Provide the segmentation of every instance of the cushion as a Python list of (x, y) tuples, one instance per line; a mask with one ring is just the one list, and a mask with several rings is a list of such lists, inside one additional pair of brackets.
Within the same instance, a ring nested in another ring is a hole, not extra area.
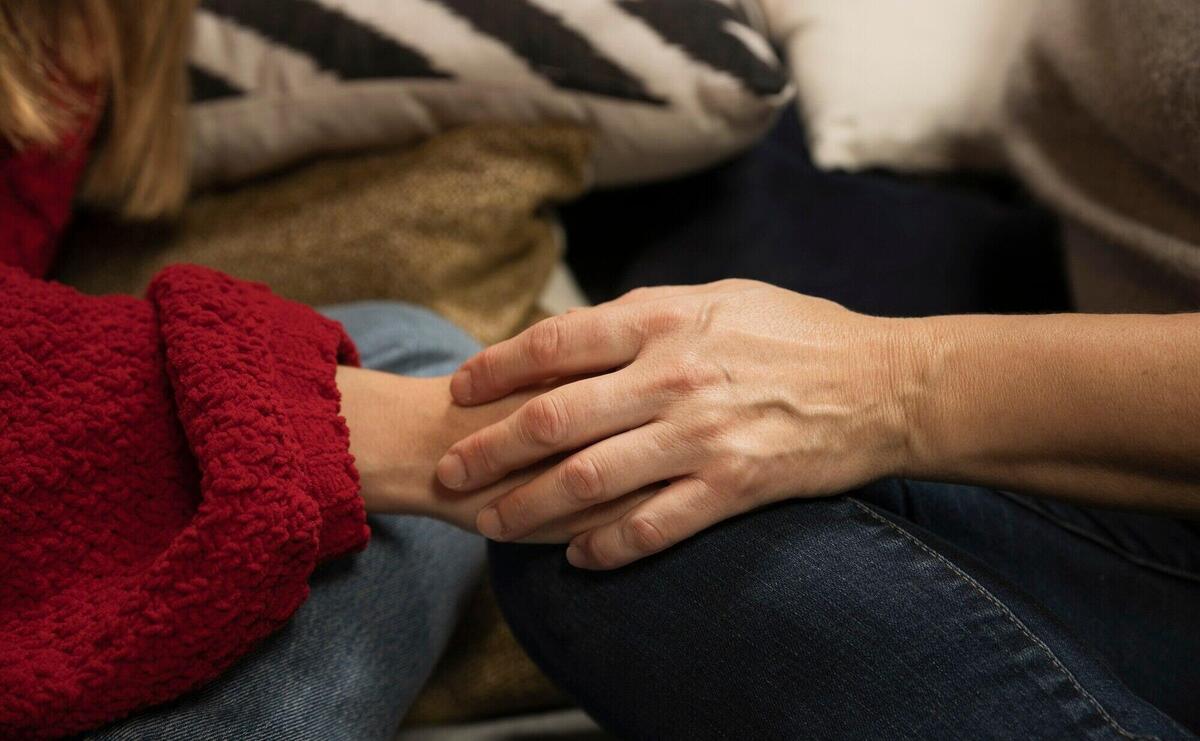
[(595, 176), (600, 184), (637, 182), (699, 169), (744, 147), (765, 131), (792, 94), (789, 76), (767, 43), (735, 0), (253, 0), (202, 0), (196, 18), (191, 62), (193, 81), (194, 178), (199, 186), (232, 182), (322, 153), (408, 143), (452, 127), (477, 122), (576, 122), (596, 129)]
[(433, 308), (487, 344), (513, 335), (541, 315), (537, 302), (560, 259), (562, 231), (547, 205), (577, 196), (588, 184), (591, 135), (587, 130), (563, 123), (532, 126), (479, 125), (441, 134), (411, 150), (370, 153), (318, 162), (289, 173), (192, 199), (174, 228), (164, 231), (92, 221), (77, 226), (59, 262), (59, 278), (89, 293), (140, 293), (153, 275), (166, 265), (183, 261), (206, 265), (245, 279), (265, 282), (281, 295), (313, 305), (375, 299), (403, 300)]
[(784, 0), (759, 0), (772, 38), (784, 49), (797, 86), (799, 106), (810, 138), (813, 161), (823, 168), (855, 170), (878, 166), (907, 171), (945, 170), (963, 166), (994, 167), (1003, 163), (998, 136), (1002, 99), (1008, 73), (1029, 36), (1030, 20), (1041, 0)]

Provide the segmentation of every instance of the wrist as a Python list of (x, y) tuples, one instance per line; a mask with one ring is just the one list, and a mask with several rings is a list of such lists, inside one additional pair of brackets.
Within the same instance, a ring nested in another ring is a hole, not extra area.
[(410, 377), (363, 369), (339, 367), (337, 379), (342, 395), (342, 414), (350, 431), (350, 447), (360, 479), (362, 496), (368, 512), (419, 515), (437, 518), (470, 529), (485, 496), (466, 496), (445, 490), (437, 481), (435, 466), (452, 444), (487, 425), (505, 418), (531, 395), (516, 393), (499, 401), (472, 407), (461, 407), (452, 402), (448, 377)]
[(888, 475), (919, 479), (935, 478), (940, 446), (939, 426), (936, 422), (939, 416), (939, 403), (945, 390), (939, 388), (943, 378), (947, 340), (937, 318), (890, 319), (894, 324), (889, 385), (892, 403), (898, 421), (895, 465)]
[(357, 368), (339, 367), (337, 380), (342, 396), (342, 414), (350, 431), (350, 450), (360, 477), (361, 494), (369, 512), (424, 514), (434, 482), (433, 468), (439, 456), (452, 441), (443, 438), (450, 433), (445, 419), (450, 402), (447, 378), (416, 378)]
[(1024, 350), (1024, 340), (1012, 335), (1012, 319), (1007, 317), (942, 316), (914, 320), (914, 327), (918, 333), (911, 391), (905, 407), (907, 436), (905, 464), (901, 475), (908, 478), (943, 481), (976, 481), (982, 462), (995, 458), (998, 433), (1004, 419), (1020, 401), (996, 386), (1003, 374), (1001, 353), (1010, 357)]

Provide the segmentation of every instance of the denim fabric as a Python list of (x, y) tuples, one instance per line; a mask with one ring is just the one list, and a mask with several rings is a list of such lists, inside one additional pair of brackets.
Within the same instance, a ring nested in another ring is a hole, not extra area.
[(615, 572), (593, 573), (570, 568), (560, 547), (492, 545), (493, 584), (514, 631), (538, 663), (608, 729), (629, 739), (790, 738), (1051, 739), (1191, 738), (1183, 726), (1200, 729), (1200, 581), (1193, 570), (1200, 542), (1194, 527), (1173, 521), (1053, 505), (977, 488), (887, 480), (838, 499), (788, 502), (726, 522), (666, 552)]
[[(370, 545), (364, 552), (321, 566), (311, 578), (311, 595), (289, 623), (214, 682), (173, 703), (156, 707), (89, 736), (106, 741), (212, 739), (314, 741), (363, 741), (392, 739), (404, 714), (433, 669), (455, 625), (458, 614), (483, 567), (484, 541), (443, 523), (418, 517), (372, 516)], [(364, 366), (406, 375), (435, 375), (449, 373), (478, 347), (459, 330), (428, 311), (393, 303), (363, 303), (330, 308), (325, 314), (341, 322), (358, 345)]]

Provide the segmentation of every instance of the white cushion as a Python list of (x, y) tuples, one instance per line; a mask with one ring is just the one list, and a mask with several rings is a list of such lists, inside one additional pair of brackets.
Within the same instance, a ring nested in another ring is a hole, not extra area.
[(855, 170), (872, 167), (919, 171), (999, 164), (1000, 158), (997, 134), (1007, 73), (1028, 39), (1031, 15), (1041, 0), (759, 0), (772, 38), (783, 48), (798, 88), (798, 101), (815, 163), (824, 168)]
[(684, 173), (726, 157), (760, 137), (793, 94), (789, 75), (767, 42), (733, 0), (202, 0), (196, 19), (192, 58), (195, 101), (191, 113), (194, 135), (194, 176), (199, 185), (229, 182), (266, 172), (317, 154), (409, 143), (447, 128), (480, 121), (509, 122), (569, 121), (590, 124), (597, 130), (596, 177), (600, 184), (630, 183)]

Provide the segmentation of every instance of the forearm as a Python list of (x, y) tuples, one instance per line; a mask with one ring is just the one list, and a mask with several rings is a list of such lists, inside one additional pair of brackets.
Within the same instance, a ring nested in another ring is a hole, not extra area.
[(1200, 319), (1198, 315), (943, 316), (916, 322), (918, 341), (925, 349), (905, 403), (912, 419), (905, 476), (983, 484), (1101, 504), (1200, 514)]
[(605, 305), (545, 320), (518, 336), (487, 349), (462, 365), (451, 387), (458, 403), (479, 405), (549, 379), (571, 379), (528, 403), (508, 418), (455, 443), (436, 469), (443, 482), (461, 493), (475, 491), (532, 462), (550, 461), (548, 472), (497, 499), (478, 515), (479, 529), (490, 537), (511, 541), (599, 502), (621, 502), (637, 489), (651, 488), (648, 498), (614, 520), (572, 537), (568, 561), (585, 568), (614, 568), (663, 550), (717, 522), (783, 499), (837, 495), (886, 475), (970, 482), (1107, 504), (1200, 514), (1200, 330), (1200, 316), (1144, 317), (1079, 316), (880, 319), (852, 312), (836, 304), (753, 281), (730, 280), (701, 286), (669, 286), (637, 290)]
[[(437, 462), (454, 441), (506, 416), (532, 395), (522, 392), (484, 406), (464, 407), (452, 403), (448, 377), (412, 377), (365, 369), (339, 366), (336, 379), (341, 393), (341, 412), (350, 431), (350, 450), (359, 474), (363, 499), (368, 513), (422, 515), (437, 518), (467, 529), (473, 528), (478, 511), (491, 500), (531, 477), (530, 471), (514, 474), (493, 486), (468, 495), (451, 493), (438, 483), (434, 471)], [(549, 531), (542, 538), (562, 540)]]
[(433, 498), (435, 483), (433, 467), (453, 438), (465, 428), (451, 403), (447, 379), (406, 377), (377, 371), (342, 366), (338, 368), (337, 382), (342, 395), (341, 412), (350, 430), (350, 452), (354, 456), (368, 512), (424, 514)]

